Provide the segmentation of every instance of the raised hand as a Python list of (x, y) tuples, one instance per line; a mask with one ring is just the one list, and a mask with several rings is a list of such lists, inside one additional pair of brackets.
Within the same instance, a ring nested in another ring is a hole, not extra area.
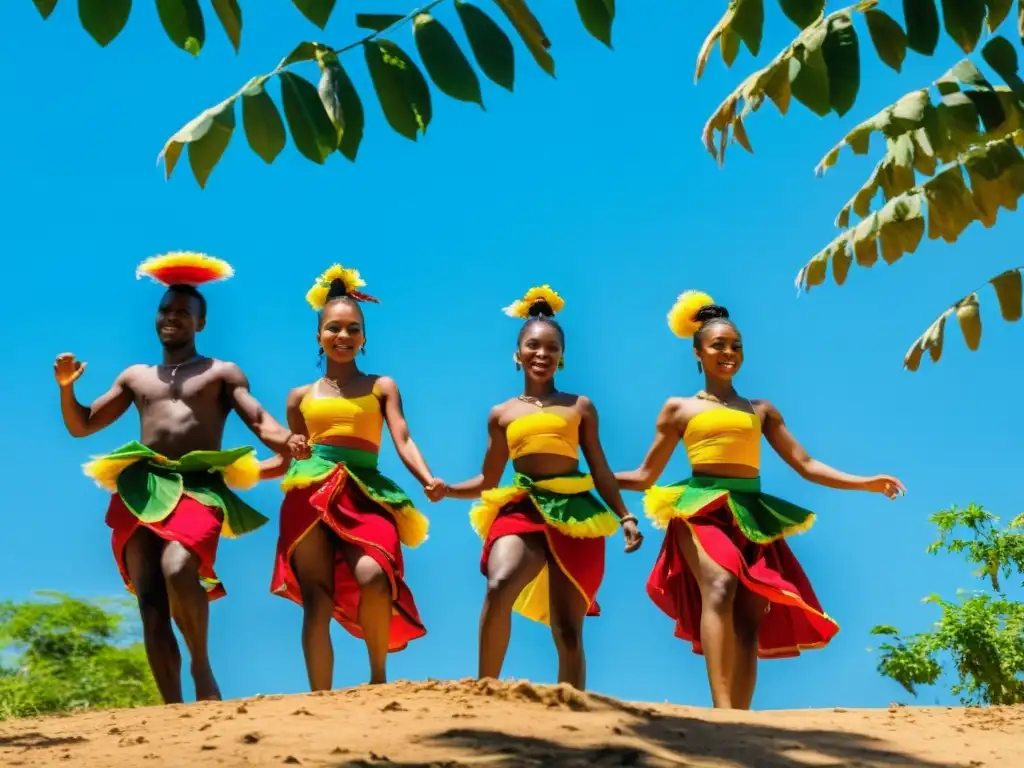
[(73, 353), (63, 353), (57, 356), (54, 365), (54, 371), (55, 379), (61, 388), (70, 386), (80, 378), (86, 369), (87, 364), (77, 360)]
[(894, 499), (898, 496), (906, 494), (906, 489), (902, 483), (894, 477), (886, 475), (879, 475), (868, 479), (865, 485), (865, 489), (871, 492), (880, 493), (886, 495), (889, 499)]

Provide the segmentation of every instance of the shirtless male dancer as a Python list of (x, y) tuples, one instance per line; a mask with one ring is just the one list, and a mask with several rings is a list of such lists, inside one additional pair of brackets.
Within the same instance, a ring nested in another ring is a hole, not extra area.
[(168, 287), (161, 300), (156, 314), (156, 332), (163, 348), (163, 364), (130, 366), (117, 377), (112, 387), (87, 407), (78, 402), (73, 387), (87, 366), (68, 353), (58, 355), (54, 368), (65, 426), (72, 437), (87, 437), (112, 424), (134, 404), (140, 414), (141, 439), (86, 465), (86, 473), (113, 492), (106, 523), (113, 529), (113, 551), (126, 585), (138, 598), (148, 660), (158, 688), (165, 703), (182, 703), (181, 654), (171, 626), (172, 616), (188, 645), (197, 701), (221, 699), (208, 656), (208, 602), (226, 594), (212, 570), (220, 534), (237, 535), (257, 528), (267, 521), (228, 488), (255, 485), (260, 470), (250, 447), (221, 451), (224, 426), (233, 409), (259, 440), (276, 453), (303, 453), (303, 445), (264, 410), (249, 391), (248, 379), (238, 365), (198, 354), (194, 337), (206, 327), (206, 301), (195, 285), (232, 276), (228, 264), (199, 254), (172, 254), (147, 261), (138, 270)]

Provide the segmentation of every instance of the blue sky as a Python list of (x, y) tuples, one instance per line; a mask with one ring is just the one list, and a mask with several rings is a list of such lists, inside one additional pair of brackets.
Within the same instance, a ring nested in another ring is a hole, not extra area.
[[(390, 133), (373, 99), (359, 52), (350, 67), (365, 96), (368, 130), (356, 165), (334, 155), (324, 168), (307, 162), (290, 146), (270, 168), (248, 150), (240, 129), (204, 192), (197, 187), (184, 160), (169, 184), (153, 163), (165, 139), (189, 118), (276, 63), (300, 39), (349, 42), (356, 5), (343, 2), (323, 34), (283, 2), (273, 10), (247, 10), (242, 54), (236, 57), (211, 15), (207, 48), (196, 61), (165, 39), (151, 4), (138, 3), (125, 33), (104, 51), (78, 27), (74, 3), (64, 2), (45, 24), (27, 1), (3, 4), (7, 118), (0, 125), (8, 318), (1, 387), (8, 438), (1, 445), (0, 599), (23, 599), (39, 587), (88, 596), (123, 594), (103, 518), (108, 498), (80, 473), (82, 461), (137, 437), (135, 415), (90, 439), (73, 441), (62, 428), (51, 365), (55, 354), (71, 350), (90, 364), (77, 392), (88, 402), (128, 364), (159, 360), (151, 319), (161, 291), (134, 279), (134, 266), (147, 256), (173, 249), (203, 250), (232, 261), (238, 277), (206, 291), (211, 307), (201, 351), (242, 364), (258, 398), (281, 418), (287, 389), (317, 377), (314, 318), (302, 298), (315, 274), (335, 260), (359, 268), (383, 304), (368, 309), (368, 371), (391, 374), (401, 386), (413, 433), (436, 474), (454, 482), (479, 471), (488, 407), (520, 390), (511, 359), (518, 326), (499, 311), (534, 283), (549, 282), (566, 297), (567, 366), (558, 386), (591, 396), (600, 410), (603, 442), (614, 469), (633, 468), (648, 447), (661, 401), (700, 387), (690, 349), (667, 330), (664, 315), (679, 291), (700, 287), (728, 305), (746, 337), (747, 362), (738, 383), (743, 395), (772, 399), (813, 456), (853, 473), (895, 473), (910, 490), (901, 501), (810, 486), (767, 452), (762, 475), (770, 492), (819, 511), (818, 525), (793, 543), (825, 607), (843, 627), (828, 649), (762, 665), (755, 707), (878, 706), (907, 696), (875, 673), (868, 629), (877, 622), (924, 630), (935, 615), (919, 598), (974, 585), (963, 564), (923, 553), (933, 534), (926, 517), (951, 504), (981, 503), (1006, 519), (1018, 513), (1021, 411), (1020, 327), (1001, 323), (993, 300), (984, 308), (985, 334), (980, 352), (972, 355), (952, 328), (943, 362), (910, 375), (900, 368), (905, 348), (944, 306), (1015, 261), (1024, 230), (1020, 217), (1007, 216), (994, 231), (973, 227), (957, 246), (928, 242), (896, 266), (852, 271), (846, 287), (824, 286), (798, 299), (792, 281), (799, 267), (834, 235), (833, 216), (867, 175), (875, 158), (846, 157), (822, 180), (811, 173), (816, 162), (853, 124), (942, 73), (956, 59), (911, 57), (899, 78), (866, 55), (865, 91), (850, 116), (820, 120), (799, 106), (783, 121), (770, 105), (747, 122), (756, 156), (735, 148), (719, 170), (698, 141), (704, 120), (753, 64), (745, 51), (730, 73), (715, 54), (699, 87), (692, 84), (693, 59), (721, 4), (677, 4), (659, 15), (622, 7), (612, 53), (587, 36), (571, 9), (543, 15), (558, 64), (558, 81), (545, 77), (519, 46), (516, 95), (485, 85), (487, 112), (437, 96), (430, 133), (416, 145)], [(302, 691), (306, 683), (299, 641), (300, 609), (269, 592), (280, 492), (269, 482), (247, 496), (274, 521), (248, 538), (222, 542), (217, 568), (230, 594), (212, 608), (212, 656), (226, 696)], [(643, 590), (661, 538), (648, 527), (645, 548), (627, 558), (619, 536), (610, 542), (601, 616), (586, 625), (590, 688), (627, 698), (709, 705), (703, 660), (691, 654)], [(390, 660), (390, 678), (461, 677), (475, 674), (477, 618), (484, 586), (466, 501), (428, 506), (432, 538), (407, 556), (407, 576), (430, 634)], [(517, 618), (505, 674), (545, 682), (555, 679), (555, 656), (547, 628)], [(365, 648), (336, 627), (337, 686), (356, 684), (367, 676)], [(794, 31), (773, 8), (763, 51), (773, 56)], [(383, 470), (427, 504), (387, 443)], [(226, 444), (252, 442), (237, 419), (231, 419)], [(678, 480), (688, 472), (680, 450), (663, 479)], [(949, 702), (948, 694), (927, 691), (920, 703)], [(626, 494), (627, 505), (640, 512), (640, 495)], [(53, 475), (39, 477), (40, 451)], [(407, 31), (395, 39), (411, 50)]]

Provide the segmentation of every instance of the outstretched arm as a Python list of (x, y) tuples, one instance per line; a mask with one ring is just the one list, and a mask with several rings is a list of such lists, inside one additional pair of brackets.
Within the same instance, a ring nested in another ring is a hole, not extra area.
[(54, 373), (59, 387), (61, 411), (64, 424), (70, 435), (77, 438), (86, 437), (95, 433), (110, 425), (126, 412), (133, 402), (133, 395), (127, 383), (127, 370), (118, 375), (110, 389), (88, 406), (79, 403), (74, 392), (74, 384), (84, 372), (86, 364), (76, 360), (73, 355), (66, 353), (58, 356), (54, 365)]
[(383, 397), (383, 414), (398, 455), (408, 470), (425, 488), (434, 484), (435, 479), (413, 439), (405, 416), (400, 392), (394, 380), (388, 377), (379, 377), (376, 384)]
[(240, 367), (233, 363), (225, 363), (224, 379), (228, 401), (231, 407), (239, 416), (245, 424), (258, 438), (262, 443), (276, 453), (290, 453), (288, 442), (292, 434), (268, 413), (251, 393), (248, 380)]
[(869, 491), (883, 493), (891, 498), (906, 491), (904, 487), (895, 477), (883, 475), (868, 477), (853, 475), (842, 472), (812, 458), (790, 432), (779, 410), (770, 403), (765, 403), (766, 409), (763, 432), (769, 444), (781, 458), (803, 478), (820, 485), (836, 489)]
[(626, 526), (625, 531), (627, 542), (625, 551), (630, 552), (638, 548), (643, 540), (636, 528), (636, 517), (630, 514), (622, 499), (618, 483), (609, 466), (600, 441), (597, 409), (588, 398), (580, 397), (579, 404), (582, 414), (580, 429), (580, 446), (587, 463), (597, 491), (605, 502)]
[(496, 406), (490, 413), (488, 419), (488, 441), (481, 473), (470, 479), (447, 487), (446, 495), (451, 498), (468, 499), (478, 498), (483, 491), (495, 488), (498, 484), (509, 458), (504, 427), (500, 424), (501, 408)]
[(675, 401), (669, 400), (662, 408), (657, 418), (655, 438), (639, 469), (615, 473), (615, 477), (621, 489), (636, 491), (644, 491), (651, 487), (660, 477), (671, 457), (679, 440), (679, 434), (676, 426), (678, 405)]
[[(289, 429), (294, 436), (299, 436), (304, 440), (308, 440), (308, 430), (301, 411), (300, 404), (309, 387), (304, 386), (292, 390), (289, 394), (286, 405), (286, 412)], [(265, 480), (280, 477), (286, 473), (292, 457), (289, 453), (276, 453), (274, 456), (261, 462), (260, 467), (260, 479)]]

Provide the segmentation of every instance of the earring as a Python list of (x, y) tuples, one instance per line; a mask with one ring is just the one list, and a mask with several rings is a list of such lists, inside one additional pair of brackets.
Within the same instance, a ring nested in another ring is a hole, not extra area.
[(318, 368), (323, 368), (324, 364), (324, 356), (325, 354), (323, 348), (321, 347), (318, 353)]
[(518, 354), (514, 354), (513, 359), (515, 363), (515, 367), (516, 371), (521, 371), (521, 362), (520, 358)]
[(702, 365), (700, 361), (697, 361), (697, 367), (698, 373), (703, 373), (703, 369)]
[(364, 356), (366, 353), (366, 344), (364, 341), (364, 343), (361, 347), (361, 352)]
[(565, 366), (565, 362), (563, 357), (562, 359), (560, 359), (558, 364), (557, 366), (558, 370), (564, 370)]

